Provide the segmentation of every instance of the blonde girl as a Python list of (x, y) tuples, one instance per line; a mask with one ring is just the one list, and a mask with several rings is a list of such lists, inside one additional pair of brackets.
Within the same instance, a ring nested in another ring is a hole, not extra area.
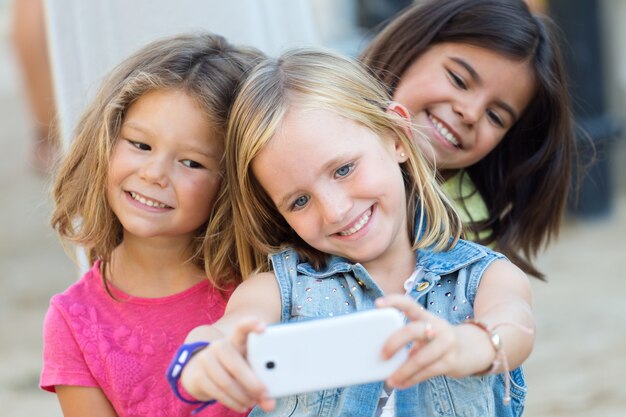
[[(226, 152), (229, 191), (234, 203), (233, 219), (242, 274), (252, 273), (233, 293), (223, 317), (213, 325), (194, 329), (181, 349), (188, 353), (173, 360), (182, 369), (182, 386), (198, 400), (215, 401), (240, 412), (257, 404), (250, 415), (371, 415), (391, 412), (398, 416), (455, 415), (519, 415), (523, 407), (524, 383), (519, 372), (514, 391), (500, 374), (519, 366), (531, 352), (533, 342), (529, 284), (525, 275), (501, 255), (459, 238), (461, 226), (458, 216), (437, 187), (430, 169), (412, 144), (412, 132), (407, 109), (390, 101), (385, 92), (357, 63), (327, 51), (293, 50), (256, 67), (237, 95), (229, 123)], [(388, 305), (404, 311), (408, 325), (389, 339), (381, 354), (387, 357), (408, 343), (414, 344), (409, 358), (387, 381), (271, 399), (245, 361), (247, 334), (262, 331), (266, 324), (299, 321), (340, 315)]]
[[(232, 288), (240, 281), (233, 254), (231, 232), (225, 227), (220, 214), (226, 206), (219, 196), (223, 173), (222, 165), (226, 120), (238, 84), (262, 55), (255, 50), (235, 47), (219, 36), (207, 33), (174, 36), (148, 45), (123, 62), (112, 72), (78, 124), (72, 144), (60, 167), (53, 189), (55, 207), (51, 223), (64, 241), (85, 247), (92, 268), (76, 283), (51, 299), (44, 326), (44, 363), (40, 384), (42, 388), (57, 394), (65, 416), (160, 416), (187, 415), (191, 406), (177, 401), (166, 384), (164, 361), (171, 356), (188, 331), (201, 324), (213, 322), (220, 317)], [(218, 408), (201, 415), (229, 415), (233, 412)]]

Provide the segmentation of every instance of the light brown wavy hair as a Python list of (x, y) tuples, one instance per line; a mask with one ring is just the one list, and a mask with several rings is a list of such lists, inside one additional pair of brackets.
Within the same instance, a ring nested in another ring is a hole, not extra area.
[[(175, 36), (156, 41), (146, 46), (125, 60), (112, 71), (82, 116), (75, 130), (70, 147), (59, 168), (53, 186), (54, 209), (50, 223), (65, 243), (73, 243), (84, 247), (90, 264), (99, 259), (107, 263), (113, 250), (123, 240), (123, 227), (106, 200), (106, 188), (110, 153), (119, 136), (125, 115), (131, 105), (148, 92), (167, 89), (181, 90), (193, 98), (204, 112), (217, 138), (224, 140), (227, 120), (236, 89), (249, 70), (264, 57), (256, 49), (233, 46), (221, 36), (209, 33), (196, 33)], [(221, 288), (240, 281), (236, 260), (231, 226), (223, 223), (224, 212), (231, 208), (221, 194), (214, 204), (211, 216), (196, 232), (192, 244), (190, 261), (205, 271), (216, 287)]]
[[(391, 103), (385, 89), (356, 62), (331, 52), (317, 49), (295, 49), (285, 53), (277, 59), (267, 59), (254, 70), (243, 84), (233, 106), (228, 127), (226, 147), (226, 172), (234, 207), (233, 212), (238, 258), (244, 279), (252, 272), (269, 270), (268, 255), (285, 246), (293, 247), (303, 259), (318, 267), (324, 264), (328, 255), (308, 245), (290, 227), (252, 173), (251, 162), (272, 139), (280, 127), (289, 108), (295, 105), (299, 108), (328, 110), (370, 129), (383, 140), (399, 139), (408, 153), (408, 160), (401, 165), (407, 196), (407, 231), (415, 249), (430, 246), (437, 249), (450, 248), (461, 234), (461, 222), (453, 207), (437, 186), (432, 170), (413, 145), (409, 133), (410, 123), (386, 110)], [(418, 238), (414, 230), (421, 231)]]

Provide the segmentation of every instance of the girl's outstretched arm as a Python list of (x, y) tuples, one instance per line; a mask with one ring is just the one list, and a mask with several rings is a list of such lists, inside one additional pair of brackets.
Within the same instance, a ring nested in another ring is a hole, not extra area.
[(208, 341), (210, 345), (195, 354), (184, 368), (180, 381), (186, 391), (199, 400), (205, 401), (213, 399), (217, 400), (225, 406), (240, 412), (245, 412), (256, 404), (267, 411), (273, 409), (274, 401), (266, 398), (265, 388), (254, 374), (246, 360), (247, 337), (250, 332), (263, 332), (266, 323), (274, 323), (279, 321), (281, 316), (281, 306), (279, 290), (274, 275), (270, 273), (264, 273), (251, 277), (242, 283), (233, 293), (228, 303), (223, 317), (211, 326), (201, 326), (191, 331), (185, 342)]
[(100, 388), (93, 387), (73, 386), (56, 386), (55, 388), (63, 413), (64, 417), (82, 417), (86, 416), (99, 417), (118, 417), (112, 406)]
[[(457, 378), (483, 373), (487, 371), (494, 373), (503, 372), (505, 367), (501, 357), (507, 359), (509, 370), (518, 367), (530, 355), (534, 341), (534, 331), (535, 323), (531, 308), (530, 286), (526, 275), (511, 263), (499, 260), (494, 262), (486, 271), (479, 286), (474, 306), (475, 320), (480, 325), (465, 323), (455, 325), (425, 310), (411, 298), (398, 295), (391, 295), (376, 301), (379, 307), (395, 307), (403, 311), (409, 320), (406, 326), (391, 337), (383, 349), (383, 357), (391, 357), (396, 351), (409, 343), (413, 343), (409, 358), (387, 381), (391, 385), (400, 388), (405, 388), (437, 375), (446, 375)], [(502, 353), (498, 354), (491, 337), (494, 333), (501, 339)]]
[[(507, 261), (500, 260), (493, 263), (485, 272), (478, 289), (474, 305), (475, 319), (494, 331), (501, 338), (504, 351), (510, 369), (514, 369), (521, 365), (528, 357), (532, 351), (535, 335), (535, 321), (531, 303), (531, 288), (527, 276), (513, 264)], [(486, 333), (478, 328), (484, 339)], [(502, 366), (492, 372), (503, 371)]]

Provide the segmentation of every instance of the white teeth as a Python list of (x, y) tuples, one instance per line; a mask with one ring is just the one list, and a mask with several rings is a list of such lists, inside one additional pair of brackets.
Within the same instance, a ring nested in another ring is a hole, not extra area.
[(431, 115), (429, 114), (428, 116), (431, 121), (441, 135), (448, 141), (453, 145), (458, 148), (460, 145), (459, 141), (456, 138), (451, 132), (450, 133), (444, 125)]
[(369, 220), (371, 216), (371, 210), (368, 210), (356, 224), (349, 229), (348, 230), (339, 232), (340, 236), (348, 236), (353, 234), (359, 231)]
[(164, 208), (168, 207), (167, 205), (154, 201), (150, 200), (138, 195), (137, 193), (131, 191), (130, 194), (133, 199), (141, 203), (150, 207)]

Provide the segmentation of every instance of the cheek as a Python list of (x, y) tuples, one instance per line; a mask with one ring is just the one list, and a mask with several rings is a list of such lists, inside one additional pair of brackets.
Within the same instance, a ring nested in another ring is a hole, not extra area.
[(311, 210), (307, 213), (294, 213), (283, 216), (285, 220), (295, 232), (299, 236), (306, 242), (311, 245), (312, 240), (315, 236), (315, 231), (318, 230), (316, 218), (313, 215)]
[(119, 145), (115, 145), (110, 155), (108, 169), (108, 178), (107, 182), (112, 185), (120, 181), (137, 167), (137, 158), (134, 158)]
[(105, 197), (108, 207), (112, 210), (117, 218), (120, 208), (120, 201), (124, 198), (122, 182), (123, 181), (123, 177), (119, 171), (115, 167), (110, 164), (105, 183)]
[(174, 188), (178, 199), (181, 205), (187, 208), (191, 208), (199, 214), (205, 215), (210, 213), (217, 198), (221, 184), (221, 179), (214, 175), (197, 175), (191, 178), (188, 176), (176, 180), (177, 184)]
[(503, 139), (506, 132), (502, 132), (498, 130), (495, 130), (491, 127), (490, 130), (486, 135), (486, 140), (483, 141), (483, 145), (482, 149), (485, 155), (489, 153), (498, 146)]
[(414, 115), (422, 110), (423, 104), (421, 98), (418, 94), (415, 94), (413, 90), (406, 87), (398, 89), (393, 96), (393, 100), (403, 105), (408, 109), (410, 114)]
[(394, 94), (393, 99), (401, 104), (405, 105), (409, 110), (412, 115), (415, 115), (431, 106), (441, 102), (445, 99), (450, 97), (450, 94), (457, 94), (450, 87), (450, 83), (446, 78), (433, 77), (417, 80), (409, 84), (399, 87)]
[(221, 178), (213, 176), (209, 178), (199, 181), (193, 187), (195, 191), (193, 194), (198, 203), (207, 209), (207, 213), (211, 211), (219, 193), (221, 186)]
[(108, 166), (107, 174), (105, 185), (105, 190), (107, 198), (111, 198), (112, 194), (116, 188), (120, 187), (124, 177), (123, 169), (125, 165), (119, 163), (119, 159), (111, 159), (111, 160)]
[(289, 214), (283, 214), (283, 217), (289, 225), (298, 235), (302, 236), (306, 234), (306, 227), (305, 229), (306, 221), (305, 217), (301, 214), (295, 213)]
[(405, 186), (404, 175), (401, 169), (397, 169), (396, 171), (390, 173), (390, 180), (394, 184), (393, 191), (392, 199), (397, 201), (395, 203), (401, 203), (401, 208), (405, 208), (406, 196), (406, 190)]

